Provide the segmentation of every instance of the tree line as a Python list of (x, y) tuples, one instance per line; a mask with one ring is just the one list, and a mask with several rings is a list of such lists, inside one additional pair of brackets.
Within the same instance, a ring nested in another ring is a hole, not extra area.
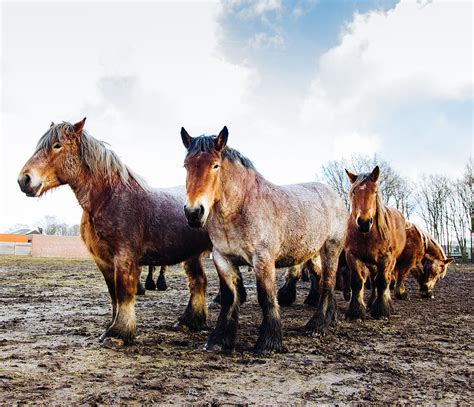
[(472, 214), (474, 210), (472, 195), (474, 178), (471, 158), (467, 163), (462, 176), (456, 179), (444, 175), (434, 174), (423, 174), (418, 181), (414, 182), (404, 177), (386, 161), (377, 156), (370, 157), (358, 154), (346, 159), (329, 161), (321, 167), (320, 178), (334, 188), (342, 198), (347, 208), (351, 208), (348, 193), (350, 186), (345, 170), (346, 168), (355, 173), (369, 172), (378, 164), (380, 168), (379, 189), (385, 204), (398, 208), (408, 220), (417, 214), (425, 224), (421, 226), (445, 248), (448, 256), (452, 254), (451, 242), (455, 241), (459, 247), (460, 255), (464, 262), (468, 257), (468, 242), (471, 241), (470, 254), (472, 260), (472, 233), (474, 228)]

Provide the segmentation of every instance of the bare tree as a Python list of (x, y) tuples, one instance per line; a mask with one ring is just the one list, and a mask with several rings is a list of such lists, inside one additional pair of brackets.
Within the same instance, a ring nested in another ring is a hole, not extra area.
[(377, 164), (380, 168), (380, 176), (379, 181), (380, 189), (384, 202), (388, 205), (394, 206), (402, 212), (408, 218), (414, 209), (413, 192), (413, 188), (409, 182), (398, 174), (386, 161), (375, 156), (371, 157), (359, 154), (353, 156), (349, 159), (333, 160), (322, 166), (321, 171), (323, 180), (335, 189), (341, 197), (349, 210), (350, 204), (348, 194), (350, 187), (348, 179), (345, 170), (346, 168), (355, 173), (371, 172)]
[(67, 223), (61, 222), (54, 216), (50, 215), (46, 215), (37, 225), (38, 229), (42, 229), (42, 233), (47, 235), (68, 236), (74, 236), (79, 235), (79, 225), (68, 225)]
[(418, 205), (418, 212), (425, 223), (427, 229), (432, 236), (439, 242), (444, 242), (449, 255), (449, 221), (447, 200), (451, 192), (451, 181), (445, 175), (423, 175), (418, 185), (418, 191), (417, 195)]

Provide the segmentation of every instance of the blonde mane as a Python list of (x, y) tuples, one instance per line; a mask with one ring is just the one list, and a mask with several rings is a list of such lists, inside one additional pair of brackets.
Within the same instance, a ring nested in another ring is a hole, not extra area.
[[(94, 178), (105, 178), (110, 181), (115, 174), (125, 186), (130, 187), (133, 180), (141, 188), (145, 190), (150, 190), (145, 181), (124, 164), (114, 151), (108, 148), (106, 143), (90, 136), (84, 129), (80, 139), (80, 157), (83, 164), (87, 167)], [(63, 134), (70, 135), (74, 134), (74, 128), (71, 123), (64, 122), (50, 126), (52, 127), (40, 138), (36, 148), (36, 152), (42, 150), (49, 151), (56, 142), (60, 141)]]

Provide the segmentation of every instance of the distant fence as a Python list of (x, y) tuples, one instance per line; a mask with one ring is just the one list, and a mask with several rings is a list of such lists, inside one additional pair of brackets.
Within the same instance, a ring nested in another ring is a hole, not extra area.
[(44, 257), (79, 258), (90, 260), (91, 256), (82, 240), (79, 236), (62, 236), (40, 235), (14, 235), (0, 234), (0, 255), (14, 255), (21, 256)]

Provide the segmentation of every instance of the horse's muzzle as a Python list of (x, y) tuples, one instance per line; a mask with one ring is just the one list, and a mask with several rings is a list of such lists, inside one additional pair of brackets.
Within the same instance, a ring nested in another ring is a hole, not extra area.
[(368, 220), (364, 220), (359, 217), (358, 217), (356, 221), (358, 228), (359, 231), (363, 233), (368, 233), (370, 230), (373, 224), (373, 218), (369, 218)]
[(204, 206), (200, 205), (196, 208), (189, 208), (189, 207), (185, 205), (184, 208), (185, 215), (188, 221), (189, 226), (198, 228), (203, 226), (203, 219), (205, 211)]
[(41, 187), (41, 184), (34, 187), (31, 184), (31, 178), (29, 174), (25, 174), (18, 177), (18, 183), (22, 192), (26, 194), (29, 197), (34, 197), (36, 196), (38, 191)]

